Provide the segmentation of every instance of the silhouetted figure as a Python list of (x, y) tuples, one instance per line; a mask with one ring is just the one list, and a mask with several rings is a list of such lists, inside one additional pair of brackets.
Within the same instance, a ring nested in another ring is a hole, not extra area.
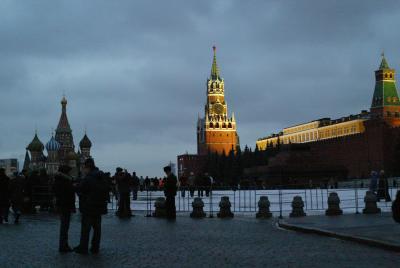
[(378, 183), (378, 173), (375, 171), (371, 171), (371, 177), (370, 181), (369, 190), (375, 194), (376, 194)]
[(190, 174), (188, 178), (188, 184), (190, 195), (190, 197), (193, 197), (194, 196), (195, 186), (196, 188), (195, 182), (196, 184), (196, 178), (193, 172), (190, 172)]
[(118, 210), (116, 214), (120, 217), (129, 217), (133, 214), (131, 214), (130, 203), (130, 196), (131, 182), (129, 174), (127, 172), (123, 172), (121, 168), (117, 168), (115, 176), (116, 184), (117, 189), (119, 197)]
[(183, 176), (182, 175), (179, 179), (179, 186), (181, 193), (181, 197), (185, 198), (183, 197), (185, 197), (185, 193), (187, 188), (187, 177)]
[(381, 199), (385, 199), (386, 202), (390, 202), (391, 200), (391, 198), (389, 192), (389, 188), (388, 181), (384, 172), (384, 170), (381, 170), (379, 175), (379, 179), (377, 196), (377, 200), (380, 201)]
[(9, 178), (6, 174), (4, 168), (0, 168), (0, 224), (2, 224), (4, 219), (5, 222), (8, 222), (9, 198), (9, 183), (10, 179)]
[(12, 210), (13, 210), (15, 220), (14, 223), (17, 224), (19, 223), (19, 219), (21, 214), (21, 209), (23, 205), (24, 199), (25, 177), (21, 174), (20, 174), (11, 179), (9, 185), (9, 195)]
[(36, 213), (36, 209), (35, 207), (36, 203), (39, 203), (37, 199), (40, 195), (40, 191), (38, 188), (40, 182), (39, 171), (37, 170), (33, 170), (30, 175), (26, 176), (25, 178), (25, 182), (24, 197), (22, 209), (24, 213)]
[(167, 218), (170, 219), (175, 219), (176, 217), (175, 196), (176, 196), (177, 188), (177, 179), (175, 175), (171, 172), (171, 168), (170, 166), (166, 166), (165, 168), (164, 166), (164, 172), (166, 173), (167, 177), (164, 184), (164, 191), (166, 198), (166, 210)]
[(144, 181), (144, 187), (146, 191), (150, 190), (150, 179), (148, 177), (147, 175)]
[(400, 190), (398, 190), (396, 196), (396, 198), (392, 204), (392, 216), (394, 220), (398, 223), (400, 223)]
[(205, 190), (206, 195), (208, 198), (211, 190), (211, 182), (212, 184), (211, 177), (207, 174), (209, 173), (205, 173), (203, 179), (203, 183)]
[(137, 200), (138, 193), (140, 185), (139, 179), (136, 175), (136, 172), (133, 172), (132, 175), (132, 200)]
[(108, 184), (104, 179), (103, 173), (96, 168), (93, 158), (88, 158), (84, 164), (84, 174), (87, 174), (78, 187), (79, 187), (81, 193), (82, 203), (81, 214), (82, 212), (81, 227), (81, 233), (80, 244), (74, 248), (74, 252), (81, 254), (88, 254), (88, 247), (90, 231), (93, 227), (93, 234), (90, 251), (94, 254), (99, 253), (101, 234), (101, 216), (107, 213), (107, 201), (109, 197), (109, 189)]
[(60, 215), (60, 227), (59, 248), (59, 252), (71, 252), (72, 250), (68, 242), (68, 234), (70, 223), (71, 214), (75, 209), (75, 192), (72, 177), (68, 175), (71, 169), (69, 166), (64, 165), (59, 167), (58, 172), (55, 176), (54, 189), (55, 196), (57, 209)]
[(49, 177), (45, 168), (40, 170), (39, 180), (39, 184), (36, 189), (36, 193), (38, 196), (38, 201), (40, 206), (40, 210), (43, 211), (49, 210), (50, 206), (50, 200), (49, 181)]
[(196, 176), (195, 180), (195, 184), (198, 192), (198, 197), (203, 197), (204, 193), (204, 181), (203, 177), (199, 174), (200, 175)]

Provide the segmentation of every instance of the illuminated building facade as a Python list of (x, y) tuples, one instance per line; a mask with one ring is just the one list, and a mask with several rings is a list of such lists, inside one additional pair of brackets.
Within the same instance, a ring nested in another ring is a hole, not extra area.
[(236, 122), (233, 112), (231, 118), (228, 113), (228, 106), (225, 97), (224, 79), (220, 75), (219, 69), (217, 64), (216, 55), (216, 49), (214, 45), (213, 49), (214, 54), (210, 77), (207, 81), (207, 102), (205, 106), (205, 113), (204, 117), (198, 119), (197, 128), (197, 133), (198, 155), (204, 155), (210, 152), (215, 152), (219, 154), (227, 154), (232, 150), (236, 151), (236, 150), (239, 145), (239, 138), (236, 129)]
[(348, 178), (363, 178), (368, 177), (371, 171), (384, 170), (389, 177), (400, 174), (397, 151), (400, 146), (400, 105), (395, 82), (395, 70), (389, 67), (383, 54), (379, 68), (375, 72), (376, 81), (370, 111), (363, 111), (359, 114), (333, 120), (325, 118), (285, 128), (282, 132), (257, 140), (256, 144), (260, 150), (267, 150), (280, 144), (279, 150), (277, 154), (269, 158), (267, 166), (257, 167), (244, 171), (249, 176), (257, 177), (271, 184), (307, 184), (311, 179), (315, 182), (322, 183), (328, 180), (336, 180)]
[(277, 134), (273, 134), (267, 137), (258, 139), (255, 144), (261, 150), (265, 150), (269, 147), (275, 147), (278, 143), (282, 144), (305, 143), (313, 142), (363, 133), (365, 130), (365, 121), (372, 119), (383, 119), (389, 126), (394, 127), (400, 126), (400, 103), (395, 83), (395, 70), (389, 67), (384, 55), (382, 55), (382, 60), (378, 70), (375, 71), (376, 82), (370, 112), (363, 111), (359, 114), (332, 120), (329, 118), (325, 118), (286, 128), (281, 132)]

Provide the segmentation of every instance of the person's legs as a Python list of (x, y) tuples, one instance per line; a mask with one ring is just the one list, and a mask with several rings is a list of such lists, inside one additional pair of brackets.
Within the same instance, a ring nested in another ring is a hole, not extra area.
[(21, 213), (19, 204), (15, 203), (12, 204), (12, 209), (14, 213), (15, 220), (14, 223), (17, 224), (19, 223), (19, 220)]
[(81, 229), (80, 245), (74, 250), (79, 253), (87, 254), (88, 250), (89, 237), (90, 233), (91, 225), (90, 216), (86, 215), (87, 214), (82, 214)]
[(61, 220), (60, 231), (59, 250), (62, 251), (70, 251), (70, 248), (68, 242), (68, 232), (69, 230), (71, 213), (68, 211), (62, 211), (60, 214), (60, 222)]
[(166, 196), (166, 206), (167, 218), (170, 219), (175, 219), (176, 217), (175, 199), (174, 196)]
[(130, 215), (131, 214), (130, 203), (130, 194), (129, 192), (124, 195), (126, 195), (125, 198), (125, 211), (126, 215)]
[(94, 253), (98, 253), (99, 249), (100, 249), (101, 231), (101, 215), (97, 215), (99, 216), (95, 216), (91, 217), (91, 221), (93, 228), (93, 235), (91, 243), (91, 252)]

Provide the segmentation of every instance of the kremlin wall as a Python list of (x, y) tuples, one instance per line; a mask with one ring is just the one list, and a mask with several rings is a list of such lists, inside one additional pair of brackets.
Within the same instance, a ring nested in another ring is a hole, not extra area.
[(398, 173), (399, 169), (396, 160), (396, 154), (400, 144), (400, 104), (395, 82), (395, 70), (389, 67), (383, 54), (379, 69), (375, 71), (376, 82), (369, 113), (365, 110), (358, 114), (333, 120), (325, 118), (285, 128), (280, 132), (257, 140), (256, 145), (259, 150), (268, 150), (279, 146), (279, 153), (268, 160), (268, 165), (250, 168), (245, 171), (245, 175), (259, 178), (274, 184), (295, 184), (305, 180), (360, 178), (367, 177), (372, 170), (385, 170), (386, 174), (390, 176)]

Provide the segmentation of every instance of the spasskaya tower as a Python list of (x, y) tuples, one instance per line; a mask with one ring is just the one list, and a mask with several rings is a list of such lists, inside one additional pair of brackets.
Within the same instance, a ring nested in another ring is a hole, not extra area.
[(210, 152), (215, 152), (219, 154), (228, 154), (232, 150), (236, 151), (239, 145), (239, 137), (236, 130), (236, 121), (233, 113), (229, 117), (227, 104), (225, 100), (224, 89), (224, 80), (220, 75), (216, 57), (216, 48), (214, 45), (213, 50), (214, 54), (210, 77), (207, 80), (207, 102), (205, 106), (205, 113), (204, 117), (198, 119), (197, 130), (198, 155), (204, 155)]

